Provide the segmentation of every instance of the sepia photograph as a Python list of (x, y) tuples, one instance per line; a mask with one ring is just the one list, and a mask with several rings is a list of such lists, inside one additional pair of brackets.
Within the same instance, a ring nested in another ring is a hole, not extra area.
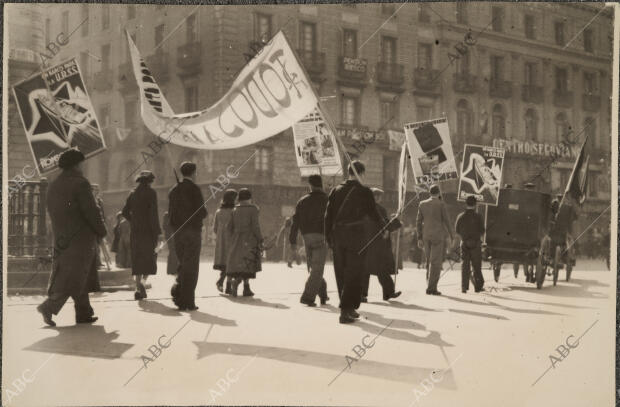
[(2, 405), (11, 407), (86, 406), (170, 406), (549, 407), (616, 406), (620, 399), (616, 361), (618, 180), (619, 4), (600, 2), (442, 1), (295, 3), (232, 1), (227, 2), (79, 3), (5, 3), (3, 8), (2, 165)]

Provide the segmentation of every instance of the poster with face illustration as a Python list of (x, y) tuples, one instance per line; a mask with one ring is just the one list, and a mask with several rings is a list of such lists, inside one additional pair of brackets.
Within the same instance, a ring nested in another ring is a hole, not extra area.
[(467, 197), (472, 195), (477, 198), (478, 203), (497, 206), (502, 176), (503, 165), (505, 153), (504, 149), (493, 147), (467, 144), (465, 145), (458, 190), (458, 200), (465, 201)]

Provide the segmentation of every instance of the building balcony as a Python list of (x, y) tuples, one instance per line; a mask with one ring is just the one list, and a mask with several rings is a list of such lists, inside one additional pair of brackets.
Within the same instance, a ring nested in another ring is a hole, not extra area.
[(137, 84), (133, 70), (132, 62), (126, 62), (118, 66), (118, 76), (119, 90), (124, 93), (133, 91), (137, 89)]
[(437, 79), (439, 75), (439, 71), (437, 70), (422, 68), (419, 67), (414, 70), (414, 85), (417, 90), (434, 92), (439, 86), (439, 82)]
[(539, 103), (543, 103), (543, 88), (539, 86), (529, 85), (522, 85), (522, 99), (524, 102)]
[(101, 71), (95, 73), (93, 77), (93, 88), (95, 91), (102, 92), (111, 90), (113, 86), (112, 83), (112, 74), (113, 74), (112, 70), (108, 68)]
[(344, 81), (351, 82), (356, 82), (361, 83), (365, 82), (367, 75), (367, 60), (363, 59), (344, 57), (339, 57), (338, 73), (339, 77)]
[(556, 107), (569, 108), (573, 107), (573, 92), (567, 91), (569, 90), (554, 89), (553, 94), (553, 102)]
[(177, 52), (177, 66), (180, 70), (178, 75), (183, 76), (192, 75), (200, 73), (201, 69), (201, 42), (193, 42), (178, 47)]
[(582, 96), (583, 109), (587, 111), (594, 112), (598, 112), (600, 109), (601, 104), (601, 100), (600, 95), (597, 94), (585, 93)]
[(319, 52), (312, 50), (299, 50), (297, 51), (301, 61), (310, 77), (314, 80), (320, 79), (325, 70), (325, 53)]
[(377, 82), (381, 85), (385, 85), (393, 87), (401, 87), (404, 83), (404, 68), (402, 64), (393, 63), (379, 62), (377, 65)]
[(496, 80), (493, 79), (490, 81), (489, 94), (491, 97), (506, 98), (512, 98), (512, 82), (508, 81)]
[(154, 54), (148, 57), (146, 63), (154, 78), (158, 82), (164, 81), (168, 80), (169, 76), (169, 70), (168, 66), (169, 58), (169, 53), (159, 51)]
[(476, 89), (476, 76), (469, 73), (455, 73), (454, 76), (454, 91), (462, 93), (475, 93)]

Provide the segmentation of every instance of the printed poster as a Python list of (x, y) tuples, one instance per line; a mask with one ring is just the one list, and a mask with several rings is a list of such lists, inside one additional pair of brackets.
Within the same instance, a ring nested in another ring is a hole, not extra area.
[(472, 195), (476, 197), (479, 203), (497, 206), (501, 182), (505, 150), (501, 148), (466, 144), (465, 145), (458, 190), (458, 200), (463, 201), (469, 196)]
[(88, 158), (106, 149), (104, 139), (91, 102), (82, 79), (79, 67), (75, 58), (45, 70), (15, 85), (13, 89), (15, 99), (37, 169), (41, 176), (58, 168), (58, 161), (61, 153), (71, 148), (77, 148)]
[(304, 177), (315, 174), (333, 176), (341, 173), (342, 169), (340, 157), (334, 134), (330, 130), (319, 109), (317, 107), (314, 111), (293, 126), (295, 149), (297, 161), (302, 177)]
[(441, 181), (457, 178), (457, 169), (452, 147), (447, 119), (443, 118), (440, 119), (430, 120), (408, 124), (404, 125), (405, 135), (408, 145), (412, 167), (416, 184), (430, 184)]

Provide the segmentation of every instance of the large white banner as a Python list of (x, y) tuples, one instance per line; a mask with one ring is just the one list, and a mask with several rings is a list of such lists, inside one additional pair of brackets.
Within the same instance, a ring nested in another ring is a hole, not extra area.
[(404, 128), (411, 159), (412, 168), (415, 176), (416, 184), (429, 184), (434, 182), (457, 178), (457, 169), (450, 138), (448, 123), (446, 118), (438, 119), (406, 124)]
[(152, 133), (173, 144), (191, 148), (212, 150), (231, 149), (250, 145), (275, 135), (288, 128), (308, 115), (316, 106), (318, 102), (312, 87), (283, 33), (279, 31), (242, 70), (227, 93), (211, 107), (198, 112), (175, 114), (172, 110), (129, 35), (128, 39), (134, 71), (140, 92), (142, 118), (146, 126)]
[(342, 173), (342, 167), (339, 153), (335, 137), (325, 121), (321, 111), (318, 106), (313, 112), (293, 126), (295, 149), (298, 164), (302, 178), (313, 174), (334, 176)]

